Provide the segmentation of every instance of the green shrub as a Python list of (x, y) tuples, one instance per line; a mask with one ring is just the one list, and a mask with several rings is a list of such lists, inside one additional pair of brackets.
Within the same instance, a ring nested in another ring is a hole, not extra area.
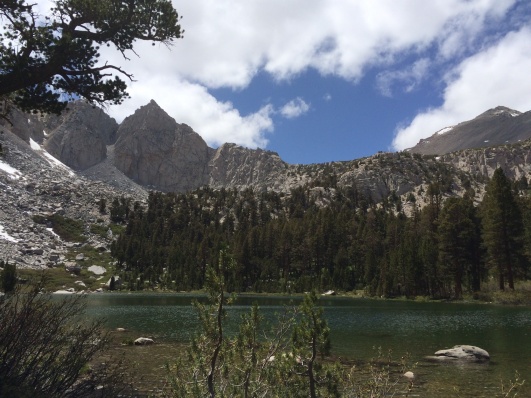
[(90, 232), (103, 238), (104, 238), (108, 235), (107, 234), (109, 227), (104, 225), (98, 224), (92, 224), (90, 227)]
[(85, 242), (87, 238), (83, 235), (84, 229), (84, 225), (82, 221), (73, 219), (59, 215), (60, 214), (54, 214), (50, 217), (45, 217), (41, 215), (35, 215), (32, 217), (33, 221), (39, 224), (45, 224), (50, 223), (54, 232), (61, 237), (61, 239), (72, 242)]
[(86, 237), (83, 236), (84, 228), (83, 221), (71, 219), (57, 214), (54, 214), (52, 218), (52, 223), (55, 234), (56, 233), (63, 239), (67, 241), (78, 242), (82, 242), (86, 241)]
[(17, 279), (16, 266), (14, 263), (10, 264), (8, 262), (4, 263), (3, 260), (0, 265), (3, 265), (3, 270), (0, 275), (0, 284), (2, 289), (5, 293), (9, 293), (15, 290), (16, 283)]
[(56, 300), (46, 295), (41, 294), (42, 279), (29, 293), (22, 294), (16, 290), (13, 294), (0, 298), (0, 376), (0, 397), (93, 397), (95, 389), (98, 386), (98, 397), (116, 397), (123, 388), (121, 364), (117, 362), (113, 365), (100, 364), (96, 366), (92, 361), (108, 346), (108, 339), (101, 322), (85, 323), (79, 320), (85, 306), (83, 296), (73, 296)]

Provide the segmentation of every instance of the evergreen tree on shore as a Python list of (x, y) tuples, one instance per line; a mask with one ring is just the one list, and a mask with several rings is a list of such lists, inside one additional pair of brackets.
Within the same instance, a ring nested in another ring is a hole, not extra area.
[(408, 217), (402, 208), (396, 208), (397, 198), (377, 206), (353, 187), (340, 187), (318, 190), (303, 186), (293, 190), (291, 194), (247, 190), (202, 188), (186, 194), (150, 193), (147, 208), (135, 204), (132, 210), (122, 199), (113, 201), (127, 225), (111, 248), (126, 288), (137, 289), (158, 287), (177, 290), (203, 289), (207, 265), (217, 262), (217, 254), (222, 247), (228, 246), (236, 264), (226, 276), (227, 291), (298, 292), (336, 290), (364, 290), (367, 294), (389, 297), (404, 296), (408, 297), (459, 298), (465, 294), (479, 291), (482, 281), (490, 274), (500, 279), (500, 288), (507, 283), (512, 290), (516, 279), (525, 279), (527, 270), (524, 254), (531, 252), (531, 228), (523, 228), (522, 218), (531, 219), (531, 206), (527, 197), (521, 195), (518, 200), (502, 170), (495, 172), (482, 205), (476, 207), (471, 198), (448, 198), (437, 184), (431, 184), (426, 191), (423, 208), (415, 208)]
[(482, 204), (483, 239), (488, 255), (487, 260), (492, 269), (496, 270), (500, 290), (504, 290), (506, 281), (510, 289), (514, 290), (514, 278), (522, 253), (523, 226), (521, 213), (516, 201), (510, 182), (501, 168), (497, 168), (487, 187), (485, 197)]

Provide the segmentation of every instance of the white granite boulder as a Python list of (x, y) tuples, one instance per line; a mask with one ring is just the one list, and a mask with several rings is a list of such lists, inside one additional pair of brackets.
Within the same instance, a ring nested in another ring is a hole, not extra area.
[(53, 294), (74, 294), (76, 293), (74, 288), (67, 288), (69, 289), (58, 290), (52, 293)]
[(88, 271), (93, 273), (96, 275), (102, 275), (106, 273), (107, 272), (106, 268), (102, 267), (102, 266), (93, 265), (87, 268)]
[(150, 345), (154, 344), (154, 340), (150, 338), (140, 337), (141, 338), (137, 338), (134, 342), (134, 345)]
[(457, 345), (452, 348), (440, 350), (435, 352), (434, 356), (427, 357), (428, 359), (438, 361), (448, 361), (471, 362), (484, 362), (489, 361), (490, 357), (489, 353), (485, 350), (481, 348), (475, 346), (467, 345)]

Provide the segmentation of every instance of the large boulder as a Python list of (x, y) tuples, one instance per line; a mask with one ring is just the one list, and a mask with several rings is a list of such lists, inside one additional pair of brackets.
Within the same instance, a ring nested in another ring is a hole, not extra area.
[(457, 345), (452, 348), (440, 350), (435, 352), (434, 356), (427, 357), (427, 359), (437, 361), (443, 361), (474, 362), (484, 362), (489, 361), (490, 357), (489, 353), (485, 350), (481, 348), (475, 346), (467, 345)]
[(102, 267), (102, 266), (93, 265), (87, 268), (88, 271), (93, 273), (96, 275), (102, 275), (106, 273), (107, 272), (106, 268)]

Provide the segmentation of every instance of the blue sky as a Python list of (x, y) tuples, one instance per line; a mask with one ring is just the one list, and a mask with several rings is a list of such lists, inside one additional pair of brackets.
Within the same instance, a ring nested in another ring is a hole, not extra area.
[(185, 36), (170, 48), (139, 42), (135, 48), (139, 56), (126, 61), (112, 49), (106, 49), (102, 59), (118, 64), (136, 77), (129, 87), (131, 98), (119, 107), (110, 107), (109, 112), (119, 121), (153, 99), (178, 122), (190, 125), (213, 148), (230, 141), (251, 148), (259, 147), (277, 152), (288, 163), (313, 163), (360, 158), (381, 151), (405, 149), (441, 129), (472, 118), (492, 107), (503, 105), (521, 111), (531, 111), (531, 0), (180, 0), (173, 3), (181, 15)]
[(413, 115), (419, 107), (425, 106), (427, 101), (437, 102), (437, 98), (430, 98), (430, 92), (426, 90), (418, 90), (414, 93), (409, 94), (406, 101), (402, 96), (388, 97), (381, 94), (376, 86), (373, 72), (356, 84), (348, 83), (343, 79), (332, 76), (323, 77), (313, 70), (308, 70), (289, 82), (274, 83), (269, 75), (261, 73), (246, 89), (236, 93), (229, 89), (214, 89), (213, 93), (218, 99), (232, 101), (235, 107), (246, 113), (262, 106), (266, 102), (271, 104), (277, 109), (281, 109), (292, 100), (295, 105), (305, 103), (308, 109), (298, 116), (288, 118), (277, 112), (273, 117), (275, 121), (274, 131), (267, 135), (268, 141), (267, 149), (278, 152), (284, 160), (290, 163), (317, 163), (341, 160), (349, 160), (374, 154), (379, 151), (392, 150), (391, 145), (392, 135), (398, 122), (407, 122), (405, 115)]

